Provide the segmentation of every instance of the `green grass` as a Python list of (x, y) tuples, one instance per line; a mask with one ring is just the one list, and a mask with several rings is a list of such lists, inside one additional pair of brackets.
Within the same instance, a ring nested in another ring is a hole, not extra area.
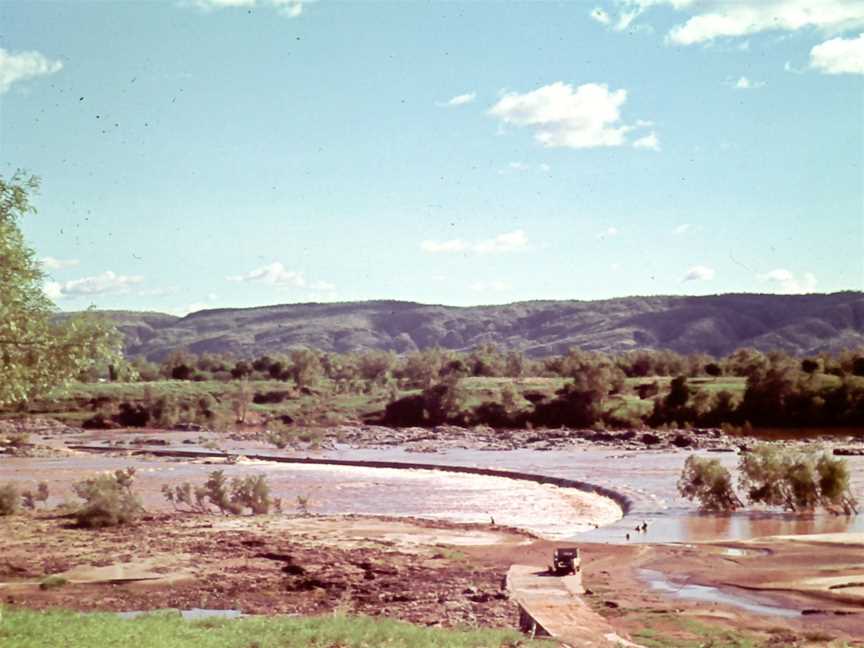
[(553, 647), (550, 642), (531, 642), (513, 630), (450, 630), (427, 628), (387, 619), (334, 615), (314, 617), (256, 617), (232, 620), (208, 619), (197, 621), (184, 621), (177, 613), (168, 611), (126, 620), (111, 614), (81, 614), (63, 611), (45, 612), (4, 608), (0, 622), (0, 644), (5, 648), (44, 648), (48, 646), (61, 646), (65, 648), (88, 648), (132, 646), (136, 648), (303, 648), (371, 648), (379, 646), (413, 648), (441, 647), (468, 648), (515, 646), (517, 642), (526, 647)]
[[(723, 626), (709, 624), (694, 619), (668, 614), (649, 614), (643, 616), (644, 628), (632, 634), (633, 640), (648, 648), (739, 648), (778, 648), (782, 646), (792, 647), (806, 644), (811, 641), (818, 640), (820, 646), (827, 648), (845, 648), (848, 644), (821, 633), (806, 633), (802, 636), (783, 628), (779, 628), (767, 631), (768, 636), (733, 630)], [(652, 627), (662, 623), (663, 630)]]

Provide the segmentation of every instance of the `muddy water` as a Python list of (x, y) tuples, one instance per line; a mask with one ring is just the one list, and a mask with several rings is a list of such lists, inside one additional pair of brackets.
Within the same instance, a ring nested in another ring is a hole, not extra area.
[[(397, 449), (381, 450), (344, 450), (322, 454), (336, 458), (373, 459), (399, 461), (418, 461), (456, 465), (479, 466), (522, 471), (584, 481), (613, 489), (629, 497), (633, 504), (630, 514), (617, 523), (589, 531), (579, 537), (583, 540), (605, 542), (679, 542), (747, 539), (771, 535), (791, 535), (846, 532), (864, 532), (864, 514), (852, 517), (836, 516), (826, 513), (794, 515), (768, 511), (753, 511), (724, 515), (700, 514), (691, 503), (677, 495), (676, 483), (689, 452), (651, 451), (626, 452), (604, 449), (580, 449), (544, 452), (529, 450), (501, 451), (455, 450), (444, 453), (420, 456)], [(864, 456), (846, 456), (852, 475), (853, 493), (864, 503)], [(734, 473), (739, 457), (732, 453), (698, 453), (719, 460)], [(635, 527), (644, 521), (648, 523), (648, 532), (636, 532)]]
[(266, 474), (274, 496), (282, 498), (284, 510), (295, 511), (298, 495), (308, 499), (308, 507), (314, 513), (327, 515), (353, 513), (364, 515), (407, 516), (467, 523), (494, 524), (521, 528), (548, 539), (572, 537), (596, 526), (611, 524), (621, 518), (621, 508), (611, 500), (572, 489), (507, 478), (426, 470), (290, 464), (261, 461), (242, 461), (232, 466), (165, 458), (123, 457), (99, 455), (82, 455), (77, 457), (54, 459), (0, 459), (0, 483), (11, 479), (32, 486), (38, 481), (47, 481), (53, 497), (49, 504), (61, 501), (63, 495), (70, 495), (73, 482), (97, 473), (131, 466), (136, 469), (136, 489), (148, 510), (171, 509), (160, 492), (164, 484), (174, 485), (187, 481), (196, 485), (204, 483), (209, 472), (221, 468), (229, 478), (250, 474)]
[[(675, 484), (688, 453), (663, 451), (628, 452), (611, 449), (577, 449), (545, 452), (530, 450), (496, 451), (457, 449), (431, 454), (408, 453), (401, 449), (340, 449), (315, 453), (268, 450), (256, 442), (245, 445), (232, 444), (231, 452), (341, 459), (425, 463), (514, 470), (583, 481), (607, 487), (626, 495), (633, 503), (630, 515), (617, 522), (608, 501), (584, 496), (566, 489), (494, 477), (423, 471), (273, 464), (242, 464), (224, 467), (229, 476), (262, 472), (269, 474), (276, 494), (291, 508), (297, 495), (308, 496), (314, 513), (349, 513), (426, 517), (467, 522), (494, 522), (525, 528), (550, 538), (574, 538), (603, 542), (681, 542), (715, 540), (736, 540), (762, 536), (856, 531), (864, 533), (864, 515), (850, 518), (825, 514), (796, 516), (767, 512), (749, 512), (723, 516), (698, 514), (692, 504), (678, 497)], [(0, 458), (0, 483), (10, 479), (31, 482), (47, 480), (54, 494), (69, 493), (70, 484), (84, 474), (134, 465), (138, 470), (146, 504), (151, 507), (167, 506), (159, 493), (162, 484), (189, 481), (200, 483), (214, 467), (180, 460), (115, 457), (86, 455), (59, 459), (22, 459)], [(848, 457), (855, 494), (864, 502), (864, 457)], [(162, 433), (158, 436), (185, 450), (195, 448), (180, 442), (191, 435)], [(705, 453), (734, 469), (738, 456), (731, 453)], [(636, 532), (634, 527), (646, 520), (648, 532)]]

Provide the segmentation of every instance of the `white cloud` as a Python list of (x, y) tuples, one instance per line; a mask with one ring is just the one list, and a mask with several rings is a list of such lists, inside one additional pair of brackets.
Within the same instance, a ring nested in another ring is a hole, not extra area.
[(698, 265), (689, 268), (682, 279), (683, 282), (692, 281), (708, 281), (713, 279), (715, 275), (715, 270), (705, 266)]
[(206, 11), (236, 8), (241, 8), (250, 9), (260, 7), (275, 9), (278, 13), (292, 17), (298, 17), (303, 13), (305, 4), (316, 1), (317, 0), (190, 0), (180, 3), (184, 5), (190, 5)]
[(682, 235), (686, 233), (692, 229), (692, 224), (684, 223), (674, 228), (673, 233), (677, 235)]
[(508, 166), (511, 169), (517, 171), (525, 171), (529, 169), (528, 165), (522, 162), (510, 162)]
[(462, 94), (453, 97), (445, 102), (440, 102), (436, 105), (443, 107), (449, 107), (465, 105), (473, 102), (476, 98), (476, 92), (472, 92), (468, 93)]
[(612, 226), (603, 231), (595, 237), (599, 240), (603, 240), (607, 238), (611, 238), (616, 236), (619, 234), (619, 230), (616, 227)]
[(246, 283), (261, 283), (274, 286), (283, 287), (306, 287), (306, 281), (303, 273), (294, 271), (289, 271), (281, 262), (275, 261), (268, 265), (260, 267), (243, 274), (230, 276), (225, 277), (228, 281)]
[(765, 86), (765, 82), (759, 81), (754, 81), (745, 76), (741, 76), (734, 84), (734, 88), (744, 90), (753, 89), (757, 89)]
[(708, 42), (720, 37), (737, 37), (769, 31), (795, 31), (806, 28), (815, 28), (827, 31), (837, 31), (864, 24), (864, 6), (861, 2), (845, 0), (760, 0), (739, 0), (735, 2), (725, 2), (721, 0), (702, 0), (698, 2), (687, 3), (698, 7), (698, 12), (684, 23), (673, 28), (668, 35), (669, 42), (684, 45)]
[(41, 76), (49, 75), (57, 72), (63, 68), (61, 61), (52, 61), (37, 51), (29, 51), (13, 54), (4, 49), (0, 48), (0, 96), (10, 89), (13, 83)]
[(539, 166), (539, 170), (542, 172), (547, 173), (551, 171), (551, 167), (550, 165), (545, 163), (541, 163)]
[(473, 246), (473, 250), (479, 254), (487, 254), (504, 253), (517, 251), (527, 248), (528, 239), (522, 229), (500, 234), (493, 238), (478, 242)]
[(761, 281), (773, 284), (779, 292), (786, 293), (805, 293), (812, 292), (815, 288), (817, 281), (815, 277), (812, 273), (805, 273), (799, 278), (787, 269), (778, 268), (771, 271), (758, 277)]
[(837, 38), (832, 39), (813, 47), (810, 53), (810, 67), (825, 74), (864, 74), (864, 32), (857, 37), (849, 39)]
[(684, 21), (672, 27), (666, 38), (667, 42), (680, 45), (689, 45), (710, 42), (720, 38), (737, 38), (770, 31), (792, 32), (807, 28), (818, 29), (827, 33), (836, 33), (864, 25), (864, 3), (854, 0), (616, 0), (618, 18), (613, 27), (617, 30), (629, 29), (634, 20), (654, 7), (666, 7), (690, 15)]
[(659, 139), (656, 133), (653, 130), (651, 133), (635, 140), (633, 143), (634, 148), (651, 150), (659, 152), (661, 149)]
[(627, 90), (610, 91), (606, 84), (587, 83), (576, 87), (559, 81), (523, 94), (513, 92), (505, 93), (489, 111), (490, 115), (498, 118), (504, 124), (532, 127), (535, 131), (535, 139), (546, 147), (589, 148), (611, 146), (623, 146), (626, 142), (626, 134), (635, 127), (621, 123), (620, 110), (627, 98)]
[(609, 15), (606, 11), (599, 7), (595, 7), (590, 13), (590, 17), (596, 21), (602, 24), (607, 25), (611, 23), (611, 19)]
[(59, 259), (48, 256), (49, 257), (44, 257), (39, 260), (42, 266), (46, 270), (60, 270), (78, 266), (80, 262), (78, 259)]
[(527, 248), (528, 238), (522, 229), (500, 234), (492, 238), (472, 243), (461, 239), (455, 239), (444, 241), (427, 240), (422, 242), (420, 246), (422, 250), (428, 253), (448, 253), (471, 252), (479, 254), (491, 254), (513, 252)]
[(52, 299), (68, 298), (93, 295), (114, 294), (128, 293), (132, 286), (139, 284), (144, 280), (142, 276), (133, 276), (119, 275), (110, 270), (98, 275), (62, 282), (46, 282), (43, 288), (46, 295)]
[(507, 292), (512, 288), (508, 283), (503, 281), (494, 280), (492, 281), (479, 281), (472, 283), (469, 287), (472, 291), (479, 292)]

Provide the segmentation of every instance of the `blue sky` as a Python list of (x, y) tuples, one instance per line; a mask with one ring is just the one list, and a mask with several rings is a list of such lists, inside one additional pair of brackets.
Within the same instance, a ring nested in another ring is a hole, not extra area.
[(25, 220), (25, 231), (50, 276), (45, 289), (61, 309), (124, 308), (183, 313), (202, 308), (386, 298), (461, 305), (540, 299), (595, 299), (630, 295), (741, 292), (825, 292), (864, 288), (864, 3), (859, 0), (598, 0), (594, 2), (468, 3), (215, 0), (38, 3), (0, 2), (0, 175), (22, 167), (43, 178), (38, 215)]

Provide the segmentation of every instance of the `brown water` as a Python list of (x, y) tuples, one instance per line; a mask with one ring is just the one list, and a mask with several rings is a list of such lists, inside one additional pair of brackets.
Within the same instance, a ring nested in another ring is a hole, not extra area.
[[(413, 516), (476, 522), (489, 521), (532, 529), (548, 537), (571, 537), (600, 542), (679, 542), (745, 539), (758, 536), (844, 532), (864, 532), (864, 516), (849, 517), (826, 514), (794, 515), (767, 511), (741, 512), (730, 515), (701, 515), (692, 504), (678, 497), (676, 483), (688, 451), (626, 451), (611, 449), (576, 449), (546, 452), (530, 450), (494, 451), (459, 449), (433, 454), (410, 453), (398, 448), (362, 449), (342, 448), (313, 454), (318, 458), (384, 461), (479, 467), (520, 471), (588, 482), (610, 488), (627, 496), (633, 504), (630, 514), (617, 523), (607, 510), (592, 510), (587, 500), (569, 499), (565, 489), (512, 480), (434, 472), (275, 464), (224, 466), (228, 476), (267, 471), (276, 493), (291, 506), (297, 494), (311, 497), (313, 512)], [(0, 458), (0, 482), (48, 480), (57, 501), (63, 489), (86, 474), (133, 465), (138, 469), (147, 506), (166, 506), (159, 492), (162, 483), (200, 482), (208, 472), (220, 467), (197, 464), (182, 460), (133, 458), (90, 455), (53, 459), (26, 459)], [(853, 491), (864, 502), (864, 456), (847, 457), (853, 476)], [(230, 452), (300, 456), (312, 453), (268, 450), (256, 442), (245, 445), (233, 444)], [(182, 439), (197, 438), (198, 434), (166, 433), (159, 434), (184, 451), (195, 448), (181, 443)], [(733, 470), (738, 458), (734, 453), (705, 453)], [(648, 532), (635, 532), (636, 525), (647, 521)], [(116, 433), (99, 433), (100, 439), (119, 438)], [(605, 526), (591, 530), (590, 518)], [(133, 435), (123, 434), (124, 442)]]

